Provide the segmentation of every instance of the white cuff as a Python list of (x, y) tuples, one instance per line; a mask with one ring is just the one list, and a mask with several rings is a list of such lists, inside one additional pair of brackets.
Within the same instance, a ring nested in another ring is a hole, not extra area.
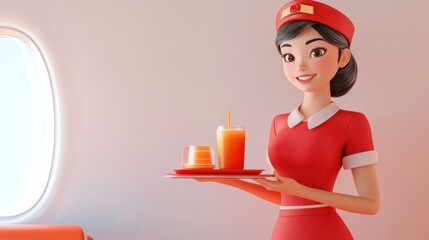
[(268, 166), (272, 167), (272, 165), (269, 157), (268, 150), (266, 150), (266, 162)]
[(343, 168), (346, 169), (350, 169), (368, 165), (378, 163), (378, 153), (375, 149), (371, 151), (361, 152), (343, 157), (342, 161), (343, 163)]

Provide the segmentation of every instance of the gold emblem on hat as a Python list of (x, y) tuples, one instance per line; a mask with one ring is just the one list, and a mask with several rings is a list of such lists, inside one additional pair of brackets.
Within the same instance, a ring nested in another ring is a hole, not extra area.
[(302, 4), (295, 4), (283, 10), (281, 15), (281, 19), (289, 15), (297, 13), (304, 13), (314, 15), (314, 6)]

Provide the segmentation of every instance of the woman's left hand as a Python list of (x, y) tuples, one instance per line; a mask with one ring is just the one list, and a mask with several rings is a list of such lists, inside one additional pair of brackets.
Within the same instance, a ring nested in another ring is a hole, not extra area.
[(274, 177), (276, 178), (275, 180), (263, 179), (252, 179), (257, 182), (267, 189), (267, 190), (274, 191), (286, 194), (293, 195), (297, 195), (301, 190), (303, 186), (295, 180), (291, 178), (281, 176), (276, 172), (274, 172)]

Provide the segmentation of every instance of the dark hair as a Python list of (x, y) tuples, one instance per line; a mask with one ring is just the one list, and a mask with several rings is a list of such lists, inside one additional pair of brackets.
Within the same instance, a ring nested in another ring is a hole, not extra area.
[[(280, 44), (284, 41), (292, 39), (299, 35), (303, 31), (308, 27), (312, 27), (329, 43), (338, 47), (339, 49), (339, 56), (340, 58), (343, 49), (349, 48), (349, 43), (345, 37), (337, 31), (323, 24), (311, 21), (303, 20), (299, 20), (288, 23), (280, 28), (277, 34), (276, 41), (276, 47), (280, 54)], [(339, 69), (335, 76), (333, 78), (330, 83), (331, 97), (340, 97), (346, 94), (353, 86), (357, 78), (357, 73), (358, 71), (357, 64), (352, 54), (351, 58), (348, 64), (344, 67)]]

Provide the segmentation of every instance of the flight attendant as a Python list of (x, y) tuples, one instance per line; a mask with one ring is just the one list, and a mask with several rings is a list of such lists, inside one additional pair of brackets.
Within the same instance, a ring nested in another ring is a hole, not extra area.
[[(283, 68), (286, 79), (303, 93), (302, 103), (291, 112), (275, 116), (272, 122), (268, 147), (268, 157), (275, 171), (275, 179), (255, 179), (257, 184), (235, 179), (224, 179), (210, 180), (235, 187), (279, 205), (279, 215), (271, 237), (276, 240), (353, 239), (352, 235), (345, 224), (337, 213), (335, 209), (364, 214), (376, 214), (379, 208), (379, 194), (376, 167), (379, 157), (373, 145), (371, 129), (367, 119), (362, 113), (340, 109), (331, 98), (345, 95), (352, 87), (357, 77), (357, 65), (350, 49), (355, 28), (349, 18), (331, 6), (316, 1), (302, 0), (288, 2), (278, 12), (276, 19), (276, 27), (277, 33), (276, 46), (282, 58)], [(333, 192), (334, 183), (341, 167), (351, 170), (358, 195), (351, 195)]]

